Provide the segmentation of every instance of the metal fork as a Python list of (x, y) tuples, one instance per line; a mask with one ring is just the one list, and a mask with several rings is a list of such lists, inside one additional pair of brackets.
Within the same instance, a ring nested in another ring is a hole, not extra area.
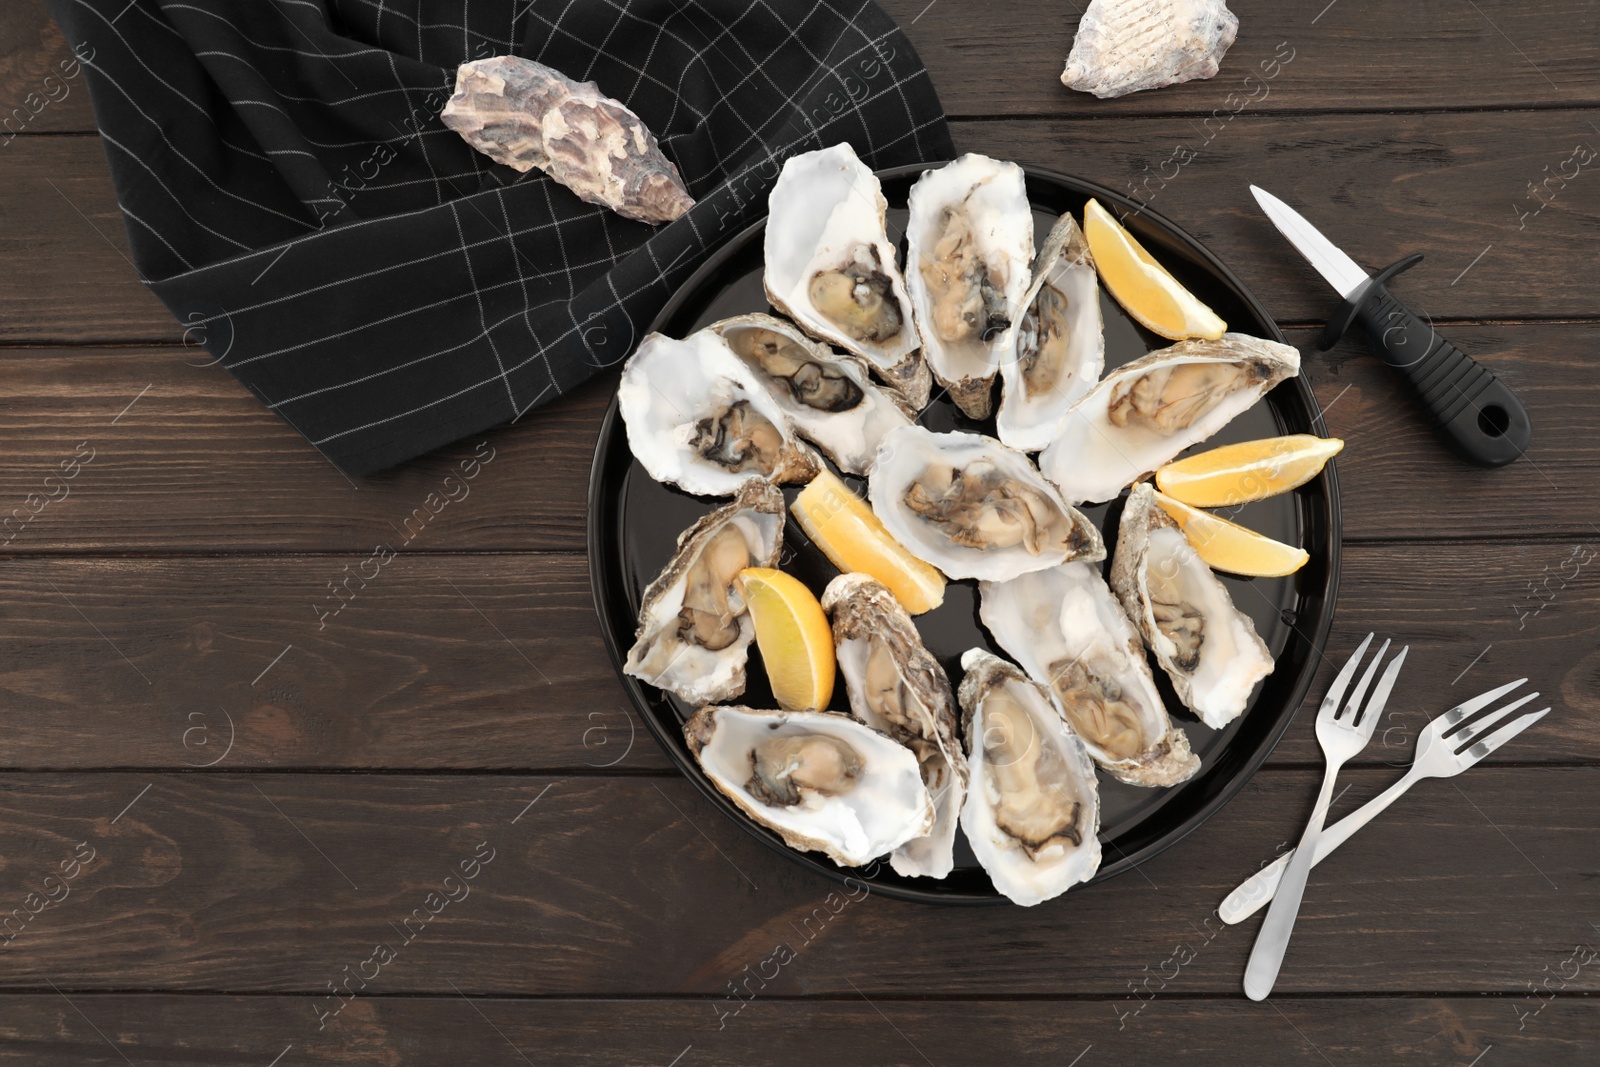
[(1340, 671), (1320, 707), (1316, 723), (1316, 735), (1327, 766), (1315, 807), (1294, 856), (1290, 859), (1252, 951), (1244, 977), (1244, 989), (1250, 1000), (1264, 1000), (1275, 984), (1300, 905), (1315, 851), (1332, 797), (1332, 789), (1341, 766), (1366, 746), (1382, 713), (1409, 647), (1403, 648), (1390, 663), (1371, 698), (1363, 704), (1371, 682), (1391, 642), (1386, 640), (1367, 668), (1353, 695), (1341, 710), (1340, 701), (1375, 635), (1370, 633)]
[[(1464, 772), (1549, 713), (1550, 707), (1528, 714), (1488, 732), (1513, 712), (1540, 696), (1537, 690), (1466, 725), (1464, 721), (1528, 680), (1523, 678), (1477, 696), (1434, 718), (1419, 734), (1415, 759), (1404, 776), (1376, 797), (1329, 828), (1319, 838), (1311, 861), (1314, 867), (1423, 778), (1449, 778)], [(1290, 851), (1238, 886), (1217, 910), (1224, 923), (1234, 924), (1252, 915), (1273, 898), (1285, 868), (1294, 853)]]

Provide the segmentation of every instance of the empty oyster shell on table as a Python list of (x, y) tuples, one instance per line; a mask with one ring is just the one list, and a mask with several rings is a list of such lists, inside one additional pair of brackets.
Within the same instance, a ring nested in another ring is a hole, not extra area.
[(1256, 684), (1272, 672), (1276, 664), (1249, 617), (1238, 610), (1221, 581), (1200, 558), (1176, 524), (1157, 503), (1152, 486), (1142, 482), (1131, 491), (1121, 518), (1109, 582), (1184, 704), (1212, 728), (1221, 729), (1242, 713)]
[(1172, 725), (1150, 671), (1141, 638), (1095, 564), (1069, 563), (1001, 583), (980, 582), (980, 618), (998, 643), (1036, 681), (1050, 689), (1092, 758), (1121, 782), (1146, 787), (1170, 786), (1191, 778), (1201, 767), (1184, 731)]
[(743, 362), (757, 373), (799, 434), (811, 442), (848, 474), (866, 475), (883, 436), (894, 428), (911, 424), (913, 415), (901, 393), (874, 385), (863, 361), (852, 355), (839, 355), (826, 345), (812, 340), (791, 323), (762, 313), (722, 320), (706, 328), (720, 335)]
[(1002, 346), (1013, 322), (1020, 314), (1030, 279), (1034, 226), (1022, 169), (1016, 164), (970, 153), (941, 168), (925, 172), (908, 193), (907, 281), (928, 367), (964, 413), (979, 420), (990, 415), (992, 381), (1004, 356)]
[(1039, 457), (1040, 469), (1070, 503), (1106, 501), (1116, 497), (1123, 488), (1172, 459), (1189, 446), (1207, 439), (1279, 383), (1299, 373), (1300, 353), (1290, 345), (1230, 332), (1217, 341), (1187, 340), (1150, 353), (1112, 371), (1063, 416), (1054, 439)]
[(1023, 301), (1023, 310), (1003, 342), (1000, 369), (1004, 390), (996, 419), (997, 433), (1002, 442), (1023, 451), (1039, 451), (1049, 444), (1067, 410), (1095, 386), (1103, 369), (1105, 348), (1098, 280), (1093, 258), (1081, 228), (1070, 214), (1064, 214), (1050, 231), (1032, 267), (1032, 281)]
[(967, 788), (967, 766), (958, 738), (955, 698), (944, 670), (926, 648), (909, 615), (885, 586), (865, 574), (850, 573), (834, 578), (825, 591), (821, 603), (830, 616), (840, 671), (845, 681), (852, 713), (861, 721), (897, 740), (915, 753), (923, 780), (934, 803), (935, 817), (929, 832), (898, 847), (891, 856), (891, 867), (901, 875), (943, 878), (952, 870), (954, 838)]
[(1082, 16), (1061, 80), (1069, 88), (1108, 98), (1191, 80), (1210, 78), (1218, 72), (1221, 60), (1236, 38), (1239, 22), (1223, 0), (1092, 0)]
[(675, 220), (695, 205), (676, 168), (661, 152), (656, 139), (638, 116), (618, 101), (603, 95), (594, 82), (575, 82), (554, 69), (521, 57), (508, 55), (464, 63), (457, 70), (455, 91), (439, 116), (446, 126), (457, 131), (474, 149), (523, 173), (536, 166), (587, 202), (604, 206), (628, 218), (654, 224)]
[(961, 660), (966, 673), (959, 689), (968, 752), (969, 788), (960, 823), (976, 857), (989, 874), (995, 888), (1019, 905), (1031, 906), (1058, 895), (1093, 876), (1100, 864), (1098, 782), (1088, 752), (1061, 714), (1050, 694), (1012, 665), (979, 649), (970, 649)]
[(793, 849), (821, 851), (840, 866), (861, 866), (928, 832), (935, 814), (913, 753), (898, 743), (842, 713), (769, 711), (729, 705), (709, 705), (702, 708), (683, 725), (688, 747), (717, 788), (756, 822), (773, 830)]
[(702, 496), (728, 496), (755, 478), (781, 483), (811, 479), (821, 467), (816, 453), (799, 440), (785, 412), (757, 376), (717, 333), (702, 331), (681, 341), (650, 333), (628, 361), (618, 386), (618, 403), (633, 454), (654, 479)]
[(636, 639), (626, 658), (625, 672), (694, 704), (728, 699), (744, 692), (748, 648), (755, 632), (739, 584), (739, 573), (747, 567), (773, 567), (779, 558), (786, 515), (783, 493), (765, 480), (747, 483), (734, 501), (706, 515), (679, 536), (677, 551), (662, 572), (644, 591)]
[(1025, 456), (992, 438), (964, 432), (934, 433), (916, 424), (892, 431), (883, 440), (869, 483), (869, 498), (874, 512), (892, 536), (914, 554), (952, 577), (1002, 581), (1072, 560), (1101, 560), (1106, 552), (1098, 530), (1084, 515), (1068, 505)]
[(764, 233), (764, 287), (769, 300), (810, 334), (863, 358), (885, 381), (903, 393), (915, 410), (926, 405), (930, 390), (929, 374), (918, 353), (920, 342), (905, 283), (886, 233), (886, 204), (877, 177), (861, 162), (848, 142), (787, 159), (769, 198), (769, 214)]

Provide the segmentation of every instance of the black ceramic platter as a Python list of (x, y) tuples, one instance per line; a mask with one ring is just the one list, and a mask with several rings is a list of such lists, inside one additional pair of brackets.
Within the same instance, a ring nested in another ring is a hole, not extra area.
[[(1222, 576), (1236, 605), (1251, 617), (1276, 660), (1276, 671), (1257, 688), (1244, 714), (1220, 732), (1207, 727), (1179, 704), (1159, 667), (1153, 670), (1174, 722), (1185, 730), (1204, 766), (1195, 778), (1169, 790), (1132, 787), (1099, 772), (1103, 858), (1095, 882), (1119, 875), (1183, 838), (1234, 796), (1269, 755), (1306, 695), (1332, 623), (1339, 569), (1340, 511), (1332, 464), (1321, 475), (1295, 491), (1225, 512), (1236, 522), (1308, 551), (1310, 563), (1288, 578), (1244, 579)], [(715, 806), (769, 846), (825, 877), (862, 879), (877, 893), (926, 903), (1005, 903), (958, 833), (953, 873), (943, 880), (901, 877), (883, 861), (863, 870), (840, 868), (818, 853), (799, 853), (737, 810), (711, 783), (688, 750), (680, 727), (696, 708), (620, 672), (634, 635), (643, 590), (668, 563), (680, 532), (724, 501), (697, 498), (654, 482), (631, 454), (614, 400), (598, 438), (589, 488), (588, 546), (595, 601), (608, 649), (633, 706), (664, 750)], [(1165, 267), (1228, 322), (1231, 330), (1281, 341), (1285, 339), (1262, 305), (1213, 254), (1169, 221), (1101, 185), (1033, 168), (1025, 168), (1039, 242), (1063, 211), (1078, 217), (1091, 196), (1112, 211)], [(680, 338), (721, 318), (771, 310), (761, 288), (763, 222), (729, 239), (675, 294), (650, 329)], [(1004, 656), (978, 620), (976, 581), (950, 581), (943, 606), (915, 618), (924, 641), (958, 686), (962, 652), (976, 646)], [(1289, 380), (1196, 449), (1291, 433), (1325, 434), (1321, 414), (1308, 383), (1302, 377)], [(1101, 288), (1108, 370), (1170, 343), (1137, 325)], [(819, 594), (837, 571), (791, 520), (786, 524), (783, 568)], [(926, 167), (919, 165), (880, 173), (892, 240), (900, 241), (908, 191)], [(919, 421), (933, 431), (964, 430), (994, 435), (993, 421), (969, 421), (946, 397), (934, 401)], [(774, 708), (756, 645), (751, 645), (748, 689), (736, 703)], [(1111, 552), (1122, 501), (1082, 509), (1101, 528)], [(845, 685), (838, 681), (832, 708), (847, 712)], [(864, 496), (862, 479), (844, 479)]]

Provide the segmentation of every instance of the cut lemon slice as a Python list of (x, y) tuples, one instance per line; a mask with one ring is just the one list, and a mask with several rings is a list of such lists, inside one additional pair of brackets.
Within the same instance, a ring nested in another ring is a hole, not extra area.
[(1276, 577), (1293, 573), (1305, 565), (1310, 556), (1304, 550), (1275, 540), (1209, 513), (1195, 509), (1160, 492), (1155, 492), (1155, 500), (1178, 525), (1200, 558), (1213, 569), (1244, 576), (1259, 577)]
[(1155, 481), (1162, 493), (1194, 507), (1226, 507), (1262, 499), (1294, 489), (1316, 476), (1330, 459), (1344, 448), (1343, 440), (1299, 434), (1239, 443), (1214, 449), (1166, 465), (1156, 472)]
[(1172, 340), (1191, 338), (1220, 339), (1226, 330), (1226, 323), (1185, 288), (1153, 258), (1121, 224), (1095, 200), (1090, 199), (1084, 209), (1084, 232), (1100, 277), (1115, 298), (1134, 319), (1157, 334)]
[(830, 471), (824, 470), (801, 491), (791, 505), (791, 511), (805, 533), (841, 571), (866, 573), (886, 586), (911, 615), (920, 614), (942, 604), (946, 579), (937, 569), (916, 557), (890, 535), (865, 501), (856, 496), (847, 485)]
[(832, 697), (836, 668), (835, 651), (830, 625), (816, 597), (801, 581), (787, 574), (771, 568), (746, 568), (740, 572), (747, 605), (755, 625), (756, 637), (776, 702), (785, 710), (818, 710), (826, 708)]

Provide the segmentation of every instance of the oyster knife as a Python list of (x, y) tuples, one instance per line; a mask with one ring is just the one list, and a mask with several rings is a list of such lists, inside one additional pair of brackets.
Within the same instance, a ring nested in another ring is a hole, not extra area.
[(1386, 290), (1384, 283), (1423, 258), (1419, 253), (1409, 256), (1371, 276), (1294, 209), (1254, 184), (1250, 189), (1270, 220), (1310, 264), (1345, 298), (1331, 319), (1317, 347), (1329, 349), (1356, 320), (1361, 323), (1378, 355), (1412, 385), (1441, 437), (1468, 461), (1487, 468), (1506, 465), (1523, 455), (1531, 438), (1531, 422), (1520, 400), (1497, 376), (1445, 339)]

